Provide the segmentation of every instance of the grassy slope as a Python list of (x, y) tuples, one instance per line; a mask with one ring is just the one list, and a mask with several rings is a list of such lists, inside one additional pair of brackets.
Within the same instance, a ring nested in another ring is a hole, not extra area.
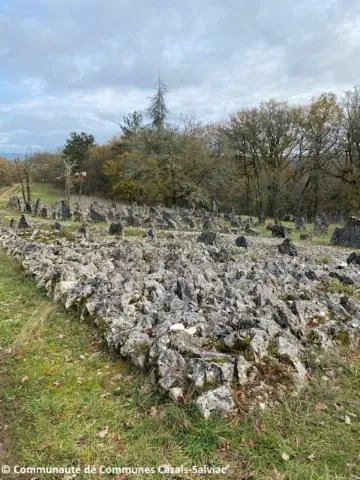
[[(45, 184), (39, 183), (33, 183), (31, 189), (32, 200), (39, 198), (41, 199), (43, 203), (48, 204), (52, 204), (64, 198), (64, 194), (63, 190), (52, 185)], [(19, 184), (12, 193), (12, 195), (21, 195), (21, 187)]]
[[(343, 358), (332, 358), (317, 365), (311, 388), (294, 397), (282, 398), (278, 406), (266, 411), (255, 411), (246, 417), (237, 417), (227, 421), (216, 418), (205, 421), (192, 408), (172, 405), (150, 392), (147, 378), (121, 361), (112, 362), (101, 348), (92, 328), (80, 323), (70, 314), (54, 308), (17, 264), (0, 250), (0, 374), (2, 379), (0, 391), (2, 409), (8, 424), (13, 446), (12, 458), (17, 464), (48, 465), (158, 465), (162, 463), (196, 465), (206, 462), (232, 465), (235, 479), (349, 479), (351, 474), (360, 475), (359, 441), (360, 407), (360, 359), (353, 354)], [(350, 425), (344, 421), (346, 414), (350, 418)], [(290, 456), (288, 460), (281, 458), (284, 453)], [(156, 475), (149, 478), (165, 478)], [(169, 478), (193, 478), (181, 476)], [(251, 471), (254, 477), (246, 476)], [(95, 476), (85, 478), (104, 478)]]

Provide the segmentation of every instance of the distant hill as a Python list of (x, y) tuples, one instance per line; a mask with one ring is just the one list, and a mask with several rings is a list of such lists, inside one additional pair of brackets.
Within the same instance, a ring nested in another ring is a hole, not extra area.
[(26, 155), (25, 153), (16, 153), (0, 152), (0, 157), (1, 157), (5, 158), (9, 160), (13, 160), (18, 158), (20, 159), (24, 159)]

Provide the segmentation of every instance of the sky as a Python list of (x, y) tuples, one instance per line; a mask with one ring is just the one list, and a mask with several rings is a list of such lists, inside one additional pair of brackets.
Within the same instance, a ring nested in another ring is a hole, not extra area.
[(21, 153), (30, 150), (53, 150), (63, 146), (71, 130), (92, 133), (100, 144), (120, 133), (119, 124), (126, 113), (145, 109), (155, 88), (159, 73), (168, 90), (168, 104), (171, 120), (180, 121), (182, 115), (190, 115), (203, 122), (223, 120), (236, 111), (275, 98), (303, 104), (326, 90), (340, 94), (360, 82), (360, 1), (353, 0), (160, 0), (0, 0), (0, 152)]

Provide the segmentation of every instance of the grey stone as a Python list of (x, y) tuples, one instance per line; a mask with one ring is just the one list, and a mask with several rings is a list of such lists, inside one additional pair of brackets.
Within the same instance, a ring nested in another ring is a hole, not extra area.
[(109, 233), (112, 235), (122, 235), (123, 233), (123, 226), (121, 222), (114, 222), (110, 224), (109, 229)]
[(27, 229), (32, 228), (32, 223), (29, 217), (23, 214), (20, 219), (19, 222), (18, 227), (23, 229)]
[(293, 256), (298, 256), (298, 254), (297, 250), (295, 246), (291, 241), (290, 239), (286, 238), (282, 244), (278, 245), (278, 249), (280, 253), (289, 255), (295, 257)]
[(210, 231), (204, 231), (198, 236), (197, 241), (203, 243), (207, 245), (215, 245), (216, 239), (216, 232)]
[(235, 407), (235, 403), (230, 388), (226, 386), (222, 386), (212, 390), (206, 392), (197, 399), (196, 403), (205, 418), (208, 418), (213, 412), (217, 412), (225, 414), (231, 411)]
[(305, 227), (305, 218), (302, 216), (297, 216), (295, 219), (295, 228), (297, 229), (301, 229)]
[(326, 214), (323, 212), (322, 212), (318, 214), (315, 219), (315, 228), (314, 228), (316, 233), (321, 234), (326, 233), (328, 229), (329, 225), (329, 221)]
[(349, 264), (360, 265), (360, 253), (354, 252), (352, 252), (349, 256), (346, 261), (348, 265)]
[(239, 356), (237, 359), (236, 363), (237, 379), (238, 384), (242, 386), (248, 383), (249, 379), (248, 376), (248, 372), (252, 366), (252, 365), (253, 364), (246, 360), (243, 356)]
[(268, 224), (266, 228), (272, 232), (272, 236), (276, 237), (285, 238), (291, 233), (291, 230), (281, 225), (272, 224)]
[(237, 238), (236, 237), (235, 244), (238, 247), (246, 248), (246, 250), (249, 246), (249, 243), (245, 236), (241, 236)]
[(95, 223), (105, 222), (107, 221), (107, 217), (105, 212), (96, 204), (92, 204), (90, 207), (89, 216), (90, 216), (90, 220)]

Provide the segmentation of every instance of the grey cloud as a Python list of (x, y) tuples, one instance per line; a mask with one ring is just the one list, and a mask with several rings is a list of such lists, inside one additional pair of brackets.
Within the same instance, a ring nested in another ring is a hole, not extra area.
[(29, 141), (18, 130), (28, 130), (39, 145), (62, 144), (69, 130), (87, 129), (103, 140), (117, 133), (117, 124), (123, 113), (145, 107), (159, 71), (169, 88), (169, 106), (174, 119), (182, 113), (195, 113), (200, 120), (225, 119), (230, 112), (274, 96), (292, 100), (307, 98), (323, 90), (340, 91), (357, 83), (360, 76), (360, 33), (359, 29), (360, 5), (356, 0), (301, 0), (296, 3), (282, 0), (270, 3), (265, 0), (213, 0), (183, 1), (113, 0), (11, 0), (0, 12), (0, 86), (0, 113), (9, 119), (0, 121), (0, 129), (11, 132), (16, 143)]

